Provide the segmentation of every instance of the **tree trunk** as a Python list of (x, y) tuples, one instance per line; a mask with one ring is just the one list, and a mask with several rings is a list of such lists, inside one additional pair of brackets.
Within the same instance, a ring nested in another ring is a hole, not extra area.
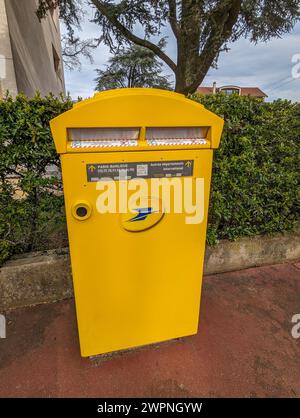
[(201, 23), (201, 16), (203, 12), (197, 1), (191, 0), (186, 0), (182, 2), (182, 16), (180, 30), (177, 37), (178, 55), (177, 67), (175, 72), (176, 80), (175, 91), (187, 95), (195, 92), (203, 80), (212, 65), (222, 46), (230, 37), (233, 27), (237, 20), (241, 6), (241, 0), (235, 0), (231, 2), (225, 2), (216, 9), (212, 17), (210, 33), (207, 37), (206, 41), (204, 45), (200, 45)]
[(191, 0), (185, 0), (182, 4), (182, 13), (180, 23), (180, 27), (177, 38), (177, 66), (175, 74), (176, 78), (175, 91), (185, 94), (192, 93), (194, 92), (189, 90), (189, 86), (193, 84), (198, 71), (199, 63), (199, 58), (201, 23), (201, 13), (202, 11), (197, 1)]
[(194, 93), (202, 82), (205, 77), (205, 75), (202, 76), (202, 78), (196, 78), (196, 76), (193, 80), (189, 80), (192, 82), (189, 84), (186, 83), (186, 79), (181, 75), (180, 74), (176, 74), (175, 87), (175, 92), (181, 93), (185, 95), (192, 94)]

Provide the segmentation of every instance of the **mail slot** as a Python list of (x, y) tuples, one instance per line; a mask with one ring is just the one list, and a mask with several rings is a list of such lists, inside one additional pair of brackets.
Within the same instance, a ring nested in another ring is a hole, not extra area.
[[(180, 94), (156, 89), (119, 89), (98, 93), (92, 98), (75, 104), (72, 109), (51, 120), (51, 128), (57, 152), (60, 154), (76, 307), (81, 352), (82, 356), (90, 356), (144, 345), (190, 335), (197, 333), (201, 291), (213, 150), (218, 148), (223, 126), (223, 120), (197, 103)], [(196, 222), (190, 209), (186, 210), (187, 194), (191, 195), (193, 200), (198, 189), (203, 193), (198, 201), (190, 206), (200, 213)]]

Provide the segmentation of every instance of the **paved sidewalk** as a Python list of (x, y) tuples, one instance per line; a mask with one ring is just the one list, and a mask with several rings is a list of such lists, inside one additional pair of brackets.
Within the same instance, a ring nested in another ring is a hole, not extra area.
[(8, 313), (7, 339), (0, 340), (0, 396), (41, 397), (79, 396), (90, 397), (227, 397), (231, 396), (246, 397), (300, 397), (300, 340), (291, 337), (291, 317), (300, 311), (300, 264), (291, 263), (250, 269), (236, 272), (207, 276), (204, 281), (199, 330), (198, 335), (126, 353), (104, 360), (100, 358), (84, 359), (80, 358), (73, 300), (15, 310)]

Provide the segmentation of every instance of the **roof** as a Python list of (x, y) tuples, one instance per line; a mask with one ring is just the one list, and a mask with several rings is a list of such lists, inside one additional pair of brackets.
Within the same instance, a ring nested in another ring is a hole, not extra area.
[(267, 94), (263, 92), (260, 88), (256, 87), (242, 87), (241, 90), (241, 95), (244, 96), (249, 96), (247, 95), (258, 97), (267, 97)]
[[(226, 88), (237, 88), (241, 91), (240, 95), (243, 96), (263, 97), (267, 97), (267, 94), (263, 92), (260, 88), (256, 87), (248, 87), (228, 86), (224, 86), (220, 87), (217, 87), (215, 91), (220, 92), (221, 89)], [(213, 87), (207, 87), (203, 86), (205, 87), (199, 87), (197, 90), (198, 93), (203, 94), (212, 94), (213, 92)]]

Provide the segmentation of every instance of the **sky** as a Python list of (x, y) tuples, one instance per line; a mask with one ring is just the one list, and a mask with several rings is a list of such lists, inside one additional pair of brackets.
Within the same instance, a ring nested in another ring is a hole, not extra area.
[[(285, 35), (280, 39), (274, 39), (266, 43), (251, 44), (246, 38), (229, 45), (229, 52), (224, 52), (220, 55), (217, 69), (211, 69), (202, 84), (210, 87), (215, 80), (218, 86), (233, 84), (242, 87), (260, 87), (268, 96), (269, 101), (279, 98), (285, 98), (294, 101), (300, 101), (300, 65), (296, 66), (297, 62), (300, 63), (300, 23), (298, 23), (292, 32)], [(83, 98), (91, 97), (94, 93), (96, 72), (97, 68), (104, 69), (110, 54), (109, 49), (102, 44), (93, 52), (94, 64), (82, 58), (81, 70), (65, 71), (66, 89), (74, 100), (79, 96)], [(83, 39), (99, 37), (99, 28), (96, 24), (89, 22), (88, 15), (79, 35)], [(176, 58), (176, 46), (173, 37), (169, 34), (168, 43), (166, 51), (175, 61)], [(165, 72), (173, 80), (172, 71), (165, 67)], [(294, 66), (294, 78), (292, 71)], [(64, 27), (61, 32), (64, 33)]]

